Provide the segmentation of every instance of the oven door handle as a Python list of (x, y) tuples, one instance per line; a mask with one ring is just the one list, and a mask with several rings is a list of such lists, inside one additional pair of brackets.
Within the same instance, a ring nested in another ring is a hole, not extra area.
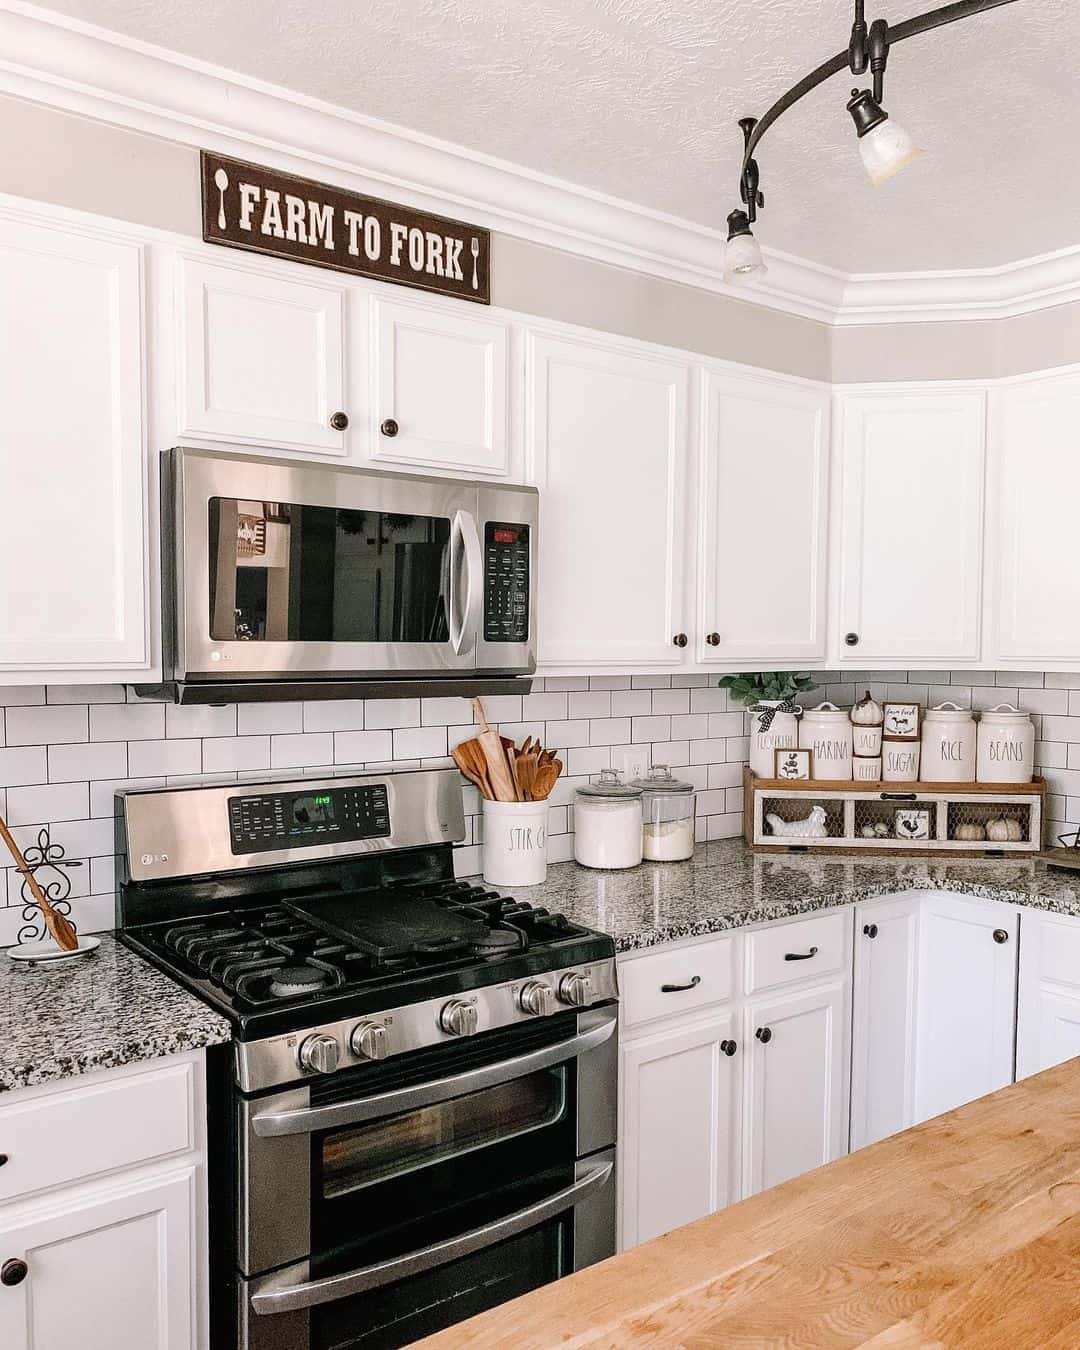
[(617, 1022), (617, 1008), (601, 1010), (599, 1024), (572, 1037), (516, 1057), (428, 1082), (380, 1094), (322, 1106), (255, 1113), (250, 1121), (255, 1134), (262, 1137), (302, 1134), (365, 1122), (444, 1101), (457, 1096), (495, 1086), (581, 1055), (605, 1043), (613, 1035)]
[(484, 1249), (546, 1221), (583, 1201), (607, 1184), (613, 1172), (613, 1164), (608, 1162), (590, 1168), (573, 1184), (504, 1218), (412, 1252), (341, 1274), (309, 1281), (310, 1266), (308, 1261), (298, 1262), (266, 1277), (257, 1283), (250, 1297), (251, 1307), (256, 1314), (265, 1315), (301, 1310), (353, 1296), (434, 1268)]
[[(451, 644), (455, 653), (459, 655), (473, 645), (479, 622), (479, 612), (483, 575), (483, 555), (476, 520), (470, 512), (459, 510), (454, 513), (451, 525), (451, 567), (449, 619)], [(464, 551), (465, 596), (460, 625), (456, 622), (456, 557), (455, 540), (459, 540)]]

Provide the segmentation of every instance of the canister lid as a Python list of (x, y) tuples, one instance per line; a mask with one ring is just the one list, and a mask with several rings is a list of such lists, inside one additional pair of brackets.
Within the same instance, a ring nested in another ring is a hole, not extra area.
[(973, 720), (973, 715), (970, 709), (966, 709), (950, 701), (946, 701), (926, 710), (924, 716), (924, 721), (943, 722), (951, 722)]
[(603, 769), (597, 782), (585, 784), (577, 789), (578, 796), (615, 800), (621, 799), (626, 800), (640, 798), (642, 794), (641, 786), (623, 783), (618, 770)]
[(805, 709), (802, 714), (804, 720), (812, 720), (818, 718), (825, 720), (840, 720), (846, 722), (850, 721), (850, 710), (841, 708), (834, 704), (826, 701), (815, 707)]
[(992, 720), (1006, 722), (1025, 722), (1030, 721), (1030, 714), (1009, 703), (1003, 703), (981, 713), (981, 721)]
[(656, 764), (646, 776), (633, 782), (632, 786), (638, 787), (646, 794), (684, 795), (695, 791), (694, 785), (686, 781), (675, 779), (668, 765)]

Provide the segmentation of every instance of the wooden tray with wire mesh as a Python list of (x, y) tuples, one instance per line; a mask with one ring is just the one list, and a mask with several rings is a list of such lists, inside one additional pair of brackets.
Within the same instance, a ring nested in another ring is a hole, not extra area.
[[(747, 766), (744, 770), (744, 838), (755, 849), (862, 853), (953, 854), (996, 856), (1039, 853), (1042, 845), (1046, 783), (1040, 777), (1027, 784), (884, 782), (768, 779), (755, 777)], [(768, 818), (789, 824), (805, 820), (813, 811), (826, 830), (824, 837), (776, 833)], [(991, 821), (1008, 821), (1009, 839), (959, 838), (974, 826), (984, 830)], [(912, 837), (912, 828), (921, 835), (925, 825), (926, 837)]]

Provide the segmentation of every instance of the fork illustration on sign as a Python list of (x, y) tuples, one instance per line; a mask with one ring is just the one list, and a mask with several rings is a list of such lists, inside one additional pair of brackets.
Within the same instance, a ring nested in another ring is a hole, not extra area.
[(478, 238), (473, 237), (471, 241), (471, 252), (473, 260), (472, 283), (472, 290), (478, 290), (478, 279), (477, 262), (479, 255), (480, 247)]

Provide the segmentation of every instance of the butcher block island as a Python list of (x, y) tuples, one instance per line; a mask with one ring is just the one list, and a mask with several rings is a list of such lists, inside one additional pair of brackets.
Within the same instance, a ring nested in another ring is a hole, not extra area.
[(1030, 1347), (1066, 1349), (1080, 1345), (1080, 1060), (1076, 1058), (651, 1241), (420, 1343), (428, 1350), (539, 1350), (543, 1347), (755, 1347), (875, 1347)]

